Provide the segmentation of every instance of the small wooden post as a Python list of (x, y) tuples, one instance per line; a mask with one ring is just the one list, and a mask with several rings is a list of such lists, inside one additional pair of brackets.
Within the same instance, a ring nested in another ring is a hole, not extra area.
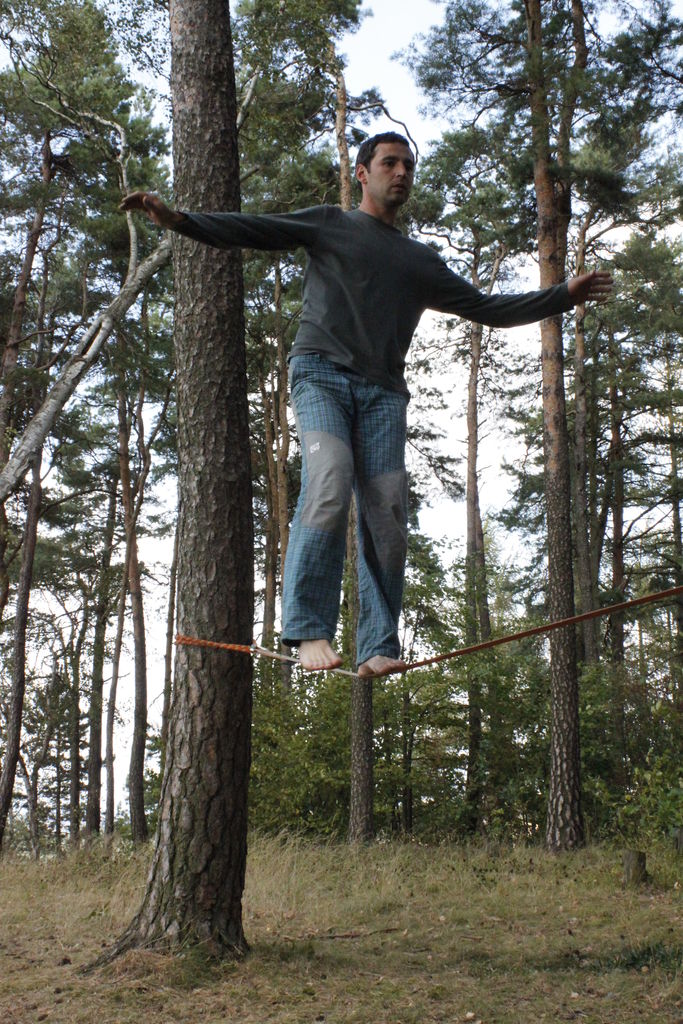
[(639, 885), (643, 883), (647, 880), (646, 864), (646, 855), (644, 852), (632, 849), (626, 849), (623, 854), (623, 885), (626, 887), (631, 887)]

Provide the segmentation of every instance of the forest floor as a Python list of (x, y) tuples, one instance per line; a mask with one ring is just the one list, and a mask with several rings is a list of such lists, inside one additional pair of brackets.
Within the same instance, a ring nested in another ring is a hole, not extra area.
[(96, 848), (38, 862), (7, 856), (0, 864), (0, 1023), (29, 1024), (42, 1021), (75, 1024), (215, 1024), (219, 1022), (303, 1024), (530, 1024), (567, 1021), (602, 1024), (666, 1024), (683, 1022), (681, 859), (664, 847), (648, 850), (650, 881), (639, 889), (622, 889), (619, 851), (595, 846), (557, 857), (535, 848), (487, 850), (457, 845), (379, 844), (361, 848), (289, 837), (252, 837), (244, 906), (245, 929), (252, 950), (243, 961), (212, 962), (191, 949), (179, 955), (136, 950), (89, 974), (80, 973), (126, 928), (142, 897), (150, 851)]

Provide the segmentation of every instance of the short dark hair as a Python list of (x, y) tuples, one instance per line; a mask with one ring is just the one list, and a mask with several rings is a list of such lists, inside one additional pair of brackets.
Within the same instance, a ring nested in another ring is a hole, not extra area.
[(368, 168), (378, 146), (383, 143), (396, 143), (405, 145), (410, 149), (410, 142), (402, 135), (392, 131), (378, 134), (365, 140), (360, 147), (356, 159), (356, 167), (362, 165)]

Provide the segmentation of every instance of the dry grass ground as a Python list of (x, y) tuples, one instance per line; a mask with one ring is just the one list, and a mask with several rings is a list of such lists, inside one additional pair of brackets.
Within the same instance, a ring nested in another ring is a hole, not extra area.
[(493, 853), (459, 846), (379, 845), (358, 849), (291, 838), (255, 837), (251, 844), (244, 915), (252, 953), (242, 962), (209, 963), (196, 951), (174, 956), (146, 951), (130, 952), (110, 966), (84, 976), (78, 969), (92, 960), (125, 928), (140, 899), (149, 851), (106, 855), (102, 848), (36, 864), (9, 858), (0, 863), (0, 1024), (31, 1024), (41, 1021), (74, 1024), (266, 1024), (457, 1024), (468, 1021), (495, 1024), (577, 1021), (593, 1024), (664, 1024), (683, 1021), (679, 861), (665, 849), (648, 852), (651, 881), (642, 890), (622, 891), (618, 852), (601, 847), (555, 858), (532, 848)]

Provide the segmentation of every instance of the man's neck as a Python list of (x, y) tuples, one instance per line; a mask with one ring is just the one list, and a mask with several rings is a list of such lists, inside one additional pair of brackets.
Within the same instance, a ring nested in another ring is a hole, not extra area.
[(394, 227), (399, 208), (394, 206), (388, 207), (380, 206), (373, 201), (365, 194), (358, 208), (360, 211), (381, 221), (389, 226)]

